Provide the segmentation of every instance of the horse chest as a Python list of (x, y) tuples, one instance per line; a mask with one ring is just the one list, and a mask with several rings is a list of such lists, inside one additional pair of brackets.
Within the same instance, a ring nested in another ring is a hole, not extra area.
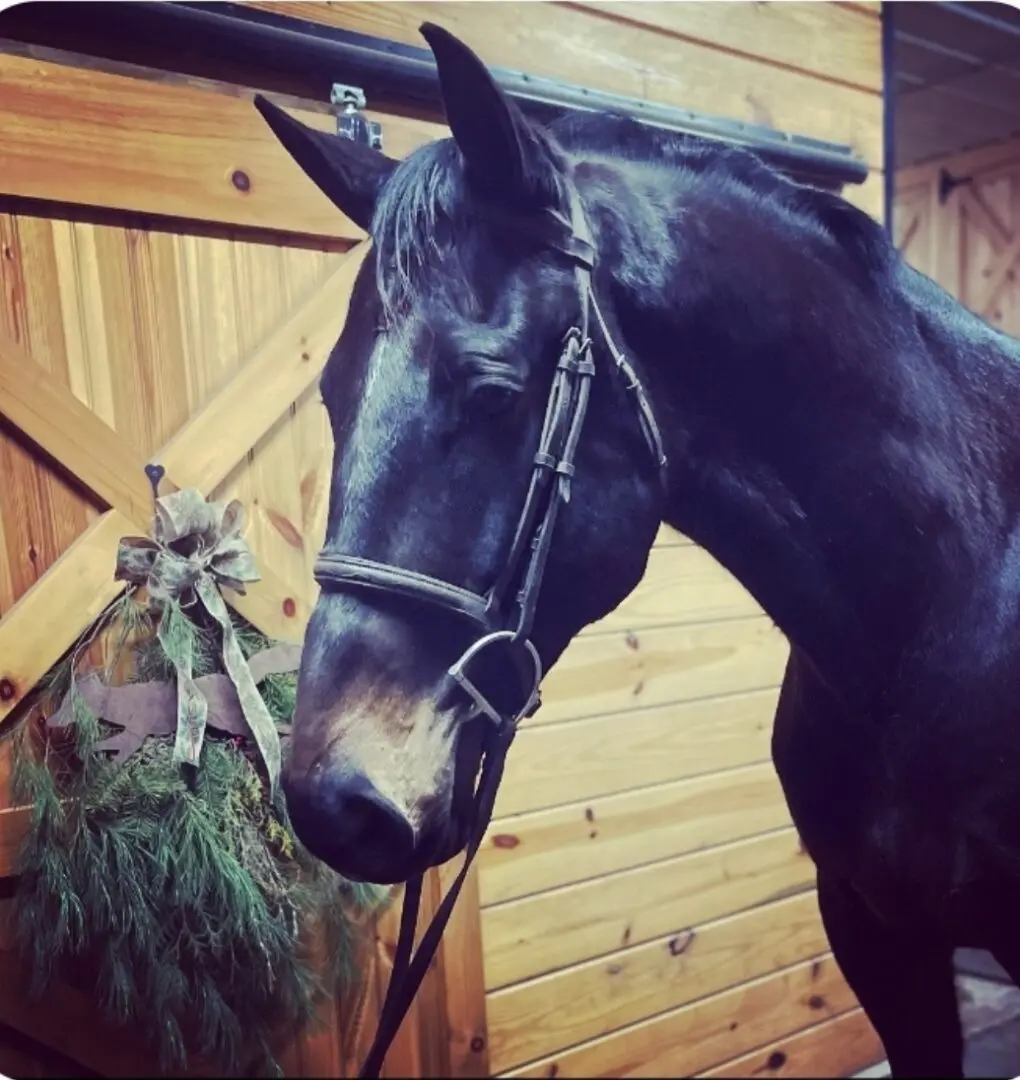
[(773, 734), (773, 758), (791, 815), (805, 845), (816, 864), (846, 873), (857, 860), (869, 829), (871, 793), (875, 782), (873, 763), (862, 746), (831, 732), (827, 732), (810, 716), (781, 709), (777, 714)]
[(890, 922), (917, 916), (919, 904), (934, 918), (940, 918), (944, 898), (952, 892), (958, 875), (962, 838), (951, 814), (945, 813), (944, 791), (936, 777), (926, 778), (925, 764), (891, 751), (880, 723), (839, 723), (839, 705), (811, 681), (799, 682), (795, 669), (783, 689), (773, 731), (773, 758), (793, 820), (808, 852), (821, 871), (851, 882), (876, 913)]
[(925, 823), (891, 790), (882, 775), (879, 755), (868, 755), (862, 746), (836, 739), (819, 739), (810, 731), (795, 730), (786, 741), (780, 732), (774, 750), (775, 762), (793, 820), (806, 849), (820, 871), (848, 881), (882, 920), (893, 924), (917, 917), (920, 905), (932, 919), (940, 919), (941, 898), (949, 892), (953, 874), (953, 842), (938, 822)]
[(994, 713), (990, 704), (974, 694), (972, 707), (925, 711), (913, 721), (897, 716), (867, 718), (867, 722), (841, 723), (837, 705), (814, 683), (796, 684), (796, 676), (783, 690), (774, 726), (773, 756), (792, 817), (806, 849), (821, 872), (848, 882), (886, 924), (916, 925), (919, 919), (980, 947), (990, 908), (988, 897), (1020, 897), (1020, 754), (1020, 715), (1006, 718)]

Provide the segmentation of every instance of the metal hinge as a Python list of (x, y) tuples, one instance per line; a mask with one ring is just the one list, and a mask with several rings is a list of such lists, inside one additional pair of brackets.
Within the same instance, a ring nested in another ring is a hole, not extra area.
[(973, 184), (974, 176), (955, 177), (944, 166), (939, 169), (937, 193), (939, 205), (945, 205), (953, 191), (958, 187)]
[(338, 134), (378, 150), (383, 150), (383, 141), (381, 125), (364, 117), (361, 112), (366, 106), (367, 100), (364, 91), (359, 87), (336, 83), (331, 88), (331, 104), (338, 106), (337, 119), (337, 130)]

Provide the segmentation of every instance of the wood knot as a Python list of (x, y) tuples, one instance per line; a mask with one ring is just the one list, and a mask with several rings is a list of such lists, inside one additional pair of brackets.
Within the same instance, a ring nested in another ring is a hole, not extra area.
[(251, 180), (248, 174), (243, 170), (237, 169), (232, 172), (230, 179), (232, 184), (238, 192), (247, 193), (251, 190)]
[(825, 1007), (826, 1002), (823, 996), (815, 994), (816, 995), (811, 995), (808, 1001), (809, 1008), (813, 1010), (819, 1010)]
[(282, 608), (284, 615), (288, 618), (292, 618), (296, 615), (297, 607), (295, 600), (290, 597), (286, 597), (282, 602)]
[(689, 948), (695, 937), (695, 931), (688, 929), (670, 939), (668, 943), (669, 954), (675, 957), (683, 955)]
[(497, 834), (492, 837), (492, 842), (494, 846), (500, 849), (512, 849), (517, 847), (520, 843), (519, 837), (511, 834)]
[(17, 690), (15, 684), (11, 679), (5, 677), (0, 680), (0, 701), (8, 702), (14, 700), (17, 695)]
[(485, 1039), (477, 1035), (470, 1040), (470, 1049), (472, 1053), (479, 1054), (485, 1049)]
[(766, 1062), (766, 1067), (770, 1070), (777, 1070), (781, 1068), (785, 1065), (787, 1058), (786, 1054), (782, 1051), (775, 1051), (768, 1055)]
[(636, 651), (640, 648), (640, 642), (638, 636), (632, 631), (627, 631), (625, 637), (625, 644), (630, 649)]
[(310, 362), (311, 358), (311, 354), (306, 350), (301, 352), (300, 356), (302, 361), (306, 362)]

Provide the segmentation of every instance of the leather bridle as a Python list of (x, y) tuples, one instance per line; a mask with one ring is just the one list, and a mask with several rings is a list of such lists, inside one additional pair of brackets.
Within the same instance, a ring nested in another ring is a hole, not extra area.
[[(667, 462), (661, 435), (639, 376), (613, 340), (591, 285), (596, 251), (577, 192), (571, 189), (571, 219), (551, 209), (538, 218), (511, 223), (518, 234), (526, 234), (573, 262), (580, 296), (581, 323), (567, 331), (554, 375), (525, 501), (504, 568), (485, 596), (433, 577), (369, 559), (322, 551), (313, 571), (323, 591), (377, 591), (442, 608), (472, 622), (481, 634), (448, 670), (449, 685), (459, 687), (473, 702), (474, 716), (489, 720), (483, 763), (473, 805), (473, 821), (462, 868), (411, 957), (423, 881), (420, 875), (407, 882), (394, 963), (375, 1038), (359, 1076), (375, 1078), (433, 957), (464, 881), (488, 827), (507, 752), (521, 720), (534, 714), (540, 704), (541, 660), (530, 636), (559, 509), (570, 499), (577, 450), (596, 367), (589, 332), (590, 313), (594, 313), (604, 345), (634, 401), (641, 429), (663, 484)], [(528, 690), (520, 707), (508, 713), (494, 706), (471, 678), (470, 667), (479, 655), (506, 643)], [(511, 598), (514, 582), (520, 585)]]

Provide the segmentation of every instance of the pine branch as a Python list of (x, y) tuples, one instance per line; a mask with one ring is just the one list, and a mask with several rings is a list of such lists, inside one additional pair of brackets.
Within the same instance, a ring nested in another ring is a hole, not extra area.
[[(45, 729), (44, 754), (19, 753), (15, 779), (20, 800), (34, 805), (32, 821), (21, 856), (16, 932), (32, 969), (32, 993), (40, 994), (55, 976), (81, 970), (93, 971), (96, 996), (109, 1020), (147, 1032), (164, 1070), (180, 1070), (192, 1053), (208, 1056), (228, 1075), (250, 1066), (253, 1046), (264, 1072), (280, 1073), (269, 1049), (274, 1029), (299, 1029), (312, 1021), (321, 994), (344, 995), (359, 981), (359, 956), (369, 938), (363, 923), (388, 897), (388, 890), (349, 885), (301, 848), (282, 806), (271, 805), (250, 750), (217, 732), (207, 736), (200, 769), (187, 773), (173, 761), (173, 734), (147, 737), (136, 752), (117, 766), (97, 747), (113, 731), (75, 690), (73, 664), (52, 676), (51, 688), (71, 693), (72, 731)], [(152, 614), (129, 596), (104, 628), (114, 641), (106, 674), (125, 661), (131, 681), (173, 677), (173, 664), (155, 635)], [(219, 671), (217, 629), (197, 626), (182, 608), (171, 605), (163, 632), (170, 654), (191, 648), (197, 676)], [(290, 725), (296, 694), (296, 675), (269, 674), (259, 684), (268, 710), (278, 726)], [(319, 971), (311, 968), (304, 931), (315, 923), (323, 927), (327, 955)], [(251, 626), (235, 622), (243, 653), (249, 658), (273, 644)]]

